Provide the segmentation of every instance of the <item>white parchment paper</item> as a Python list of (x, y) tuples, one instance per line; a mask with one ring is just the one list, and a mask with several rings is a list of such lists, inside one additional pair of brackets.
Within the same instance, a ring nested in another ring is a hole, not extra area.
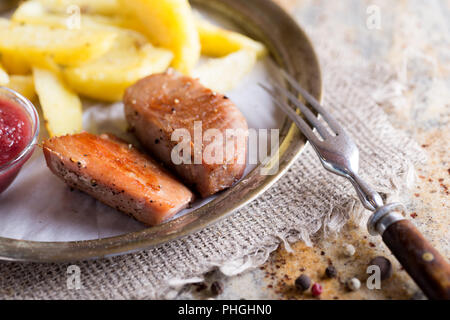
[[(34, 155), (24, 167), (12, 186), (0, 196), (0, 237), (39, 241), (66, 241), (89, 240), (113, 236), (144, 229), (144, 225), (85, 194), (76, 190), (72, 190), (50, 172), (46, 165), (41, 149), (37, 148)], [(247, 120), (250, 128), (265, 129), (280, 128), (284, 117), (275, 107), (267, 94), (258, 87), (257, 82), (267, 83), (270, 76), (268, 60), (261, 60), (250, 74), (243, 79), (237, 88), (227, 94), (243, 113)], [(95, 134), (108, 132), (113, 133), (133, 143), (135, 142), (134, 137), (126, 132), (127, 125), (124, 116), (122, 103), (107, 105), (86, 101), (84, 105), (84, 129)], [(206, 202), (204, 201), (195, 204), (192, 210)], [(246, 174), (254, 167), (248, 166)], [(45, 136), (45, 132), (41, 132), (41, 139)], [(184, 214), (190, 210), (185, 210), (179, 214)]]

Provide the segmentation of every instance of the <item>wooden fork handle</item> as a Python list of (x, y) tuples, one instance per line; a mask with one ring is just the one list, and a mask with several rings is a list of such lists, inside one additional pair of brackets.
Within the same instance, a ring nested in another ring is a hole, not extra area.
[(383, 232), (382, 236), (383, 240), (401, 264), (429, 299), (446, 300), (450, 300), (450, 265), (443, 256), (435, 249), (430, 244), (409, 220), (401, 220), (392, 224)]

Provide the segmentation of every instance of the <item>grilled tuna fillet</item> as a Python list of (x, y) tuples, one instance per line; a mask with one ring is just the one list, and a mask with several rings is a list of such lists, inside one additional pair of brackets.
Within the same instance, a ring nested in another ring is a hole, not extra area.
[(71, 186), (87, 193), (100, 201), (125, 213), (150, 226), (161, 223), (188, 206), (189, 202), (193, 199), (193, 194), (188, 189), (148, 156), (142, 154), (123, 141), (113, 136), (107, 135), (96, 136), (88, 133), (75, 134), (50, 139), (44, 142), (43, 149), (47, 164), (51, 171)]
[[(184, 180), (186, 184), (194, 186), (203, 198), (229, 187), (242, 177), (246, 164), (248, 126), (245, 118), (236, 106), (225, 96), (202, 86), (199, 81), (188, 77), (170, 73), (152, 75), (141, 80), (127, 89), (124, 98), (126, 118), (131, 128), (143, 145), (168, 166), (172, 168)], [(172, 141), (172, 135), (176, 129), (187, 129), (191, 138), (191, 164), (184, 162), (180, 164), (174, 162), (171, 156), (173, 148), (181, 141)], [(200, 138), (210, 129), (217, 129), (221, 134), (223, 140), (204, 138), (198, 149), (194, 136), (194, 126), (196, 121), (201, 121), (201, 133)], [(205, 151), (213, 149), (213, 144), (219, 144), (223, 151), (223, 160), (219, 161), (206, 160)], [(235, 129), (233, 134), (227, 138), (226, 129)], [(200, 160), (195, 162), (195, 155), (200, 152)]]

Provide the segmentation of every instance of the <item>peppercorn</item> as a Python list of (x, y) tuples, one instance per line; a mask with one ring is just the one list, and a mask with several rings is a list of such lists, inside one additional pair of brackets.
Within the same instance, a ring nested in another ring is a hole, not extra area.
[(222, 283), (218, 281), (216, 281), (211, 284), (211, 288), (210, 289), (212, 294), (216, 296), (221, 294), (222, 293), (223, 293), (224, 288)]
[(195, 283), (193, 284), (197, 287), (196, 290), (198, 292), (205, 290), (207, 287), (207, 285), (203, 282), (199, 282), (201, 283)]
[(313, 296), (316, 297), (320, 296), (323, 290), (322, 286), (318, 283), (314, 283), (314, 285), (312, 287), (311, 291)]
[(335, 267), (331, 265), (326, 268), (325, 273), (328, 278), (335, 278), (337, 275), (337, 271)]
[(389, 278), (392, 274), (392, 265), (389, 259), (386, 258), (382, 256), (378, 256), (376, 257), (370, 261), (369, 265), (375, 265), (379, 267), (380, 269), (380, 276), (381, 280), (384, 280)]
[(295, 286), (298, 290), (302, 292), (308, 289), (311, 285), (311, 281), (309, 277), (307, 275), (303, 274), (302, 273), (295, 281)]
[(353, 278), (348, 281), (347, 280), (347, 285), (348, 289), (352, 291), (356, 291), (360, 289), (361, 285), (360, 281), (356, 278)]
[(348, 257), (350, 257), (354, 255), (355, 253), (355, 249), (353, 245), (349, 244), (345, 244), (343, 247), (344, 251), (344, 254)]

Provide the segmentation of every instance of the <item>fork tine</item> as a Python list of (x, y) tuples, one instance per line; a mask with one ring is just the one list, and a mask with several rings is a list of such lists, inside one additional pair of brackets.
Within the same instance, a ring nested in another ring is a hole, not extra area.
[(320, 122), (316, 115), (312, 114), (314, 113), (300, 101), (299, 101), (297, 97), (290, 92), (279, 84), (273, 83), (273, 84), (277, 90), (288, 97), (289, 101), (295, 105), (303, 114), (308, 120), (317, 130), (321, 136), (325, 139), (332, 136), (331, 135), (325, 125)]
[(310, 127), (301, 116), (298, 115), (292, 108), (285, 104), (279, 101), (278, 97), (274, 91), (265, 85), (259, 82), (259, 86), (268, 93), (269, 93), (276, 105), (286, 113), (290, 118), (292, 120), (296, 123), (299, 128), (309, 141), (316, 144), (320, 143), (316, 136)]
[(314, 109), (323, 117), (330, 127), (335, 133), (341, 133), (342, 129), (335, 119), (323, 108), (317, 100), (304, 89), (300, 85), (297, 81), (284, 70), (280, 69), (282, 75), (289, 83), (293, 88), (297, 90)]

